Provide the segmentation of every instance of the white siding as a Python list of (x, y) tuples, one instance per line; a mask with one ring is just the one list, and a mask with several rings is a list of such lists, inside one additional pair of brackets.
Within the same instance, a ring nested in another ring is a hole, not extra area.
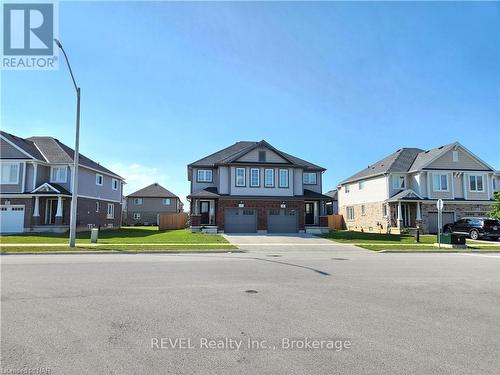
[(388, 198), (387, 181), (387, 176), (382, 176), (380, 177), (364, 180), (364, 187), (360, 191), (358, 182), (352, 183), (350, 185), (350, 192), (345, 194), (345, 186), (338, 190), (338, 197), (339, 207), (356, 204), (375, 202), (382, 202)]

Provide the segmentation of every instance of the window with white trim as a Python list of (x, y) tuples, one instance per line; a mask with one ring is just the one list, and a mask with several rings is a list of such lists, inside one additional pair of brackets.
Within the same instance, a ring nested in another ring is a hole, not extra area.
[(140, 220), (141, 218), (141, 214), (139, 213), (134, 213), (133, 215), (133, 219), (136, 220)]
[(98, 213), (100, 210), (100, 204), (97, 200), (96, 202), (95, 211)]
[(245, 168), (236, 168), (235, 173), (235, 180), (236, 178), (235, 185), (238, 187), (242, 187), (246, 186)]
[(119, 183), (118, 179), (113, 178), (112, 181), (112, 189), (114, 190), (118, 190), (119, 184)]
[(392, 178), (392, 185), (393, 189), (405, 189), (406, 187), (406, 179), (404, 175), (393, 175)]
[(253, 187), (260, 187), (260, 169), (258, 168), (251, 168), (250, 171), (250, 186)]
[(360, 181), (358, 184), (358, 188), (359, 190), (363, 190), (364, 186), (365, 188), (365, 183), (364, 181)]
[(288, 188), (289, 186), (289, 173), (288, 169), (280, 169), (279, 172), (279, 187), (282, 188)]
[(350, 206), (346, 207), (347, 220), (354, 220), (354, 207)]
[(1, 183), (4, 184), (17, 184), (19, 181), (19, 172), (20, 168), (19, 167), (20, 163), (2, 163), (1, 166)]
[(57, 183), (63, 183), (67, 182), (67, 167), (65, 166), (51, 166), (50, 182)]
[(103, 184), (103, 175), (99, 174), (96, 174), (96, 185), (102, 186)]
[(484, 175), (469, 175), (469, 190), (472, 192), (484, 192), (483, 176)]
[(107, 206), (107, 218), (110, 219), (114, 219), (114, 204), (110, 203), (108, 203)]
[(208, 183), (213, 182), (213, 171), (209, 169), (199, 169), (197, 172), (197, 182), (203, 182)]
[(314, 172), (304, 172), (303, 175), (303, 184), (312, 185), (316, 185), (317, 183), (317, 174)]
[(387, 217), (388, 213), (387, 206), (386, 204), (383, 204), (383, 216), (386, 217)]
[(446, 174), (433, 174), (433, 190), (436, 191), (448, 191), (448, 175)]
[(134, 198), (134, 204), (137, 205), (142, 205), (143, 201), (143, 199), (141, 198)]
[(265, 169), (265, 187), (274, 187), (274, 169)]
[(345, 185), (345, 193), (349, 193), (350, 191), (350, 185)]
[(162, 201), (163, 205), (170, 205), (171, 203), (171, 202), (170, 198), (164, 198)]
[(365, 205), (361, 205), (361, 214), (363, 217), (366, 213), (365, 209)]

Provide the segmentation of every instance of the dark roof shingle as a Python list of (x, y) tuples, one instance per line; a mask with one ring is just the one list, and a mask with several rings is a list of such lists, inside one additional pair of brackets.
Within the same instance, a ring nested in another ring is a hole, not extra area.
[(168, 190), (157, 183), (154, 183), (137, 191), (128, 195), (128, 197), (146, 197), (167, 198), (177, 198), (179, 197)]

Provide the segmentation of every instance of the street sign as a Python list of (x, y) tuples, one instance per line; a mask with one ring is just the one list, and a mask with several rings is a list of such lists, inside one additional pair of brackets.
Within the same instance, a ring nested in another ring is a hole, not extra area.
[(441, 240), (440, 235), (441, 237), (442, 223), (442, 212), (444, 204), (442, 199), (438, 199), (436, 204), (438, 211), (438, 247), (441, 248)]
[(442, 199), (438, 199), (436, 205), (438, 210), (442, 210), (444, 205), (443, 201)]

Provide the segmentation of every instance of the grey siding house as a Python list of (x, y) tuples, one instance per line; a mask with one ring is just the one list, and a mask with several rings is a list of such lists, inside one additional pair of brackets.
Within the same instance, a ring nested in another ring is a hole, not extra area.
[(159, 221), (159, 214), (164, 213), (175, 213), (182, 212), (183, 205), (178, 196), (168, 190), (157, 183), (154, 183), (131, 194), (126, 197), (126, 205), (127, 209), (125, 217), (125, 221), (126, 225), (158, 225)]
[[(69, 229), (69, 213), (73, 189), (72, 176), (74, 150), (52, 137), (33, 137), (24, 139), (0, 130), (0, 159), (1, 171), (0, 194), (0, 233), (56, 231), (62, 232)], [(86, 230), (92, 227), (109, 228), (120, 226), (123, 178), (80, 153), (78, 176), (79, 180), (77, 214), (77, 230)]]
[(212, 232), (241, 233), (271, 233), (318, 232), (327, 231), (326, 203), (332, 199), (322, 193), (322, 176), (325, 169), (319, 166), (279, 150), (263, 140), (259, 142), (241, 141), (192, 163), (188, 165), (188, 179), (191, 184), (190, 200), (191, 226), (192, 230), (200, 230)]

